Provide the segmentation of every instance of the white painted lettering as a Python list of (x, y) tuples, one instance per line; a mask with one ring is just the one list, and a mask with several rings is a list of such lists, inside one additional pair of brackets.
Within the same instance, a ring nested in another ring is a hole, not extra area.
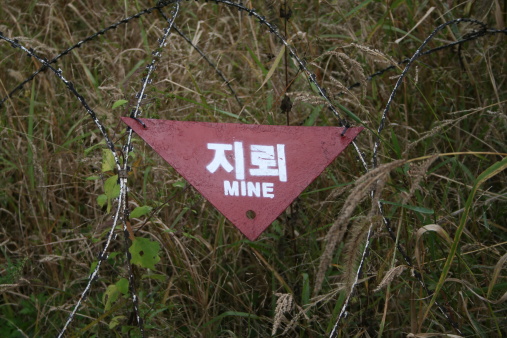
[(236, 179), (239, 180), (244, 180), (245, 178), (244, 154), (243, 149), (243, 143), (241, 142), (234, 142), (234, 148)]
[(285, 145), (283, 144), (277, 144), (278, 161), (279, 173), (279, 177), (281, 182), (287, 182), (286, 160), (285, 153)]
[(232, 165), (228, 162), (224, 151), (232, 150), (232, 145), (228, 144), (207, 143), (207, 148), (211, 150), (215, 150), (215, 155), (212, 161), (205, 167), (210, 173), (214, 173), (221, 165), (227, 172), (231, 172), (233, 169)]
[(254, 194), (256, 197), (260, 197), (261, 195), (261, 187), (260, 182), (247, 182), (248, 197), (252, 197)]
[(274, 198), (273, 189), (274, 191), (273, 183), (267, 182), (262, 182), (262, 189), (263, 197), (272, 198)]
[(274, 183), (268, 182), (262, 182), (232, 181), (224, 180), (224, 196), (241, 196), (271, 198), (271, 199), (275, 197), (274, 192)]
[(247, 195), (246, 182), (244, 181), (242, 181), (240, 182), (241, 186), (241, 196), (245, 196)]
[(238, 183), (237, 181), (233, 181), (231, 186), (231, 182), (230, 182), (226, 180), (224, 182), (224, 192), (225, 196), (229, 196), (227, 195), (234, 196), (239, 196), (239, 192)]
[(251, 155), (251, 163), (254, 167), (249, 170), (250, 176), (279, 176), (280, 182), (287, 182), (287, 174), (286, 163), (285, 148), (285, 144), (277, 144), (276, 149), (276, 155), (275, 152), (275, 147), (266, 145), (250, 145)]

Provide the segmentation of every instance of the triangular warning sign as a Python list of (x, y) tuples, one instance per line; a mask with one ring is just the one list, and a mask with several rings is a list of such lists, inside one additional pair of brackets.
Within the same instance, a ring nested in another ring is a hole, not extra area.
[(121, 118), (128, 125), (241, 231), (249, 240), (255, 240), (289, 205), (353, 140), (363, 128), (349, 128), (342, 137), (343, 128), (331, 127), (278, 126), (218, 123), (188, 122), (152, 119), (141, 119), (146, 128), (133, 118)]

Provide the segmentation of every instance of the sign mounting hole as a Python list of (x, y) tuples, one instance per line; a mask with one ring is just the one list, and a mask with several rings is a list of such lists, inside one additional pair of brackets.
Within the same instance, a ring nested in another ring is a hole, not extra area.
[(256, 213), (252, 210), (248, 210), (246, 213), (246, 217), (249, 219), (254, 219), (256, 217)]

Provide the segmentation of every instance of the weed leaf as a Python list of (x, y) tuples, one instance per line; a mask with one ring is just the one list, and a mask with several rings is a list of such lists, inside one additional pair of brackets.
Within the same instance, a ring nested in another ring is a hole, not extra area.
[(132, 242), (132, 246), (128, 249), (132, 256), (131, 263), (138, 265), (142, 267), (147, 268), (154, 270), (155, 268), (155, 264), (159, 262), (160, 258), (158, 254), (160, 250), (160, 245), (157, 241), (152, 241), (146, 238), (137, 238)]
[(109, 329), (112, 329), (119, 325), (121, 320), (123, 320), (127, 318), (124, 316), (115, 316), (111, 321), (109, 324)]
[(128, 292), (128, 280), (124, 278), (121, 278), (116, 284), (108, 286), (102, 298), (102, 300), (105, 306), (105, 311), (108, 311), (111, 307), (114, 302), (119, 298), (120, 294), (122, 294), (126, 295)]
[(141, 207), (137, 207), (130, 213), (130, 217), (133, 218), (138, 218), (143, 216), (149, 213), (152, 209), (152, 207), (148, 206), (139, 206)]
[(113, 103), (112, 108), (113, 109), (114, 109), (127, 103), (129, 101), (122, 99), (119, 100)]
[(425, 319), (428, 315), (430, 310), (440, 292), (449, 272), (452, 262), (457, 251), (459, 242), (468, 218), (468, 215), (472, 206), (476, 193), (479, 188), (485, 181), (501, 172), (507, 168), (507, 156), (501, 160), (495, 163), (479, 175), (475, 182), (473, 187), (466, 201), (464, 211), (461, 218), (459, 227), (456, 231), (453, 243), (444, 266), (441, 273), (439, 281), (436, 287), (430, 302), (424, 315)]
[(104, 194), (100, 194), (102, 195), (97, 196), (97, 204), (102, 208), (105, 204), (106, 206), (107, 200), (108, 200), (106, 195)]
[(108, 149), (103, 149), (102, 171), (102, 172), (106, 172), (114, 170), (115, 166), (115, 161), (113, 153)]
[(118, 175), (115, 175), (110, 177), (105, 181), (104, 185), (104, 189), (105, 195), (107, 199), (107, 212), (110, 212), (113, 199), (118, 197), (120, 193), (120, 186), (118, 183)]

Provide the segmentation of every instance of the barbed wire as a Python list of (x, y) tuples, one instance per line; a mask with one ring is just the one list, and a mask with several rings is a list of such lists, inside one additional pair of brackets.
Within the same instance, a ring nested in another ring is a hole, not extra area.
[[(105, 140), (106, 144), (113, 156), (116, 168), (119, 172), (121, 169), (120, 161), (117, 154), (115, 146), (108, 134), (104, 126), (100, 121), (96, 114), (90, 107), (83, 96), (79, 94), (73, 83), (65, 78), (62, 74), (64, 72), (60, 69), (56, 69), (50, 65), (48, 60), (40, 56), (31, 48), (27, 48), (19, 43), (18, 39), (11, 39), (5, 36), (0, 31), (0, 39), (4, 40), (10, 43), (13, 48), (19, 48), (28, 55), (35, 58), (40, 62), (48, 69), (52, 71), (65, 85), (69, 90), (78, 100), (98, 127), (102, 135)], [(108, 255), (108, 249), (114, 236), (114, 230), (120, 217), (120, 208), (117, 208), (113, 218), (113, 223), (106, 237), (106, 242), (98, 257), (98, 262), (96, 267), (89, 277), (87, 286), (85, 288), (72, 312), (70, 313), (69, 318), (64, 327), (59, 335), (61, 337), (74, 317), (77, 310), (86, 299), (91, 287), (92, 283), (98, 279), (98, 274), (101, 265)], [(121, 203), (122, 196), (120, 195), (118, 202)]]
[[(507, 35), (507, 29), (488, 29), (482, 30), (481, 30), (467, 34), (463, 39), (440, 46), (421, 53), (420, 53), (419, 57), (426, 56), (442, 50), (457, 46), (461, 48), (464, 43), (469, 42), (488, 35), (493, 35), (502, 33)], [(391, 65), (383, 69), (379, 70), (372, 74), (366, 77), (366, 81), (370, 81), (379, 76), (383, 75), (387, 72), (391, 70), (397, 69), (397, 67), (406, 64), (410, 61), (410, 58), (406, 58), (393, 65)], [(349, 90), (360, 87), (363, 84), (359, 82), (356, 82), (346, 88)], [(335, 94), (333, 98), (338, 98), (345, 93), (342, 91)]]
[[(402, 61), (397, 65), (406, 64), (391, 93), (385, 108), (382, 113), (374, 145), (372, 159), (372, 168), (378, 168), (378, 160), (377, 156), (381, 141), (380, 136), (384, 128), (390, 107), (403, 80), (411, 66), (419, 57), (430, 54), (443, 49), (451, 47), (457, 44), (460, 46), (464, 43), (489, 34), (506, 33), (507, 29), (499, 30), (489, 30), (485, 24), (475, 19), (461, 18), (452, 20), (438, 26), (423, 42), (411, 58)], [(478, 25), (482, 28), (479, 31), (470, 33), (462, 40), (432, 49), (422, 54), (422, 49), (433, 39), (435, 35), (447, 26), (458, 23), (470, 23)], [(361, 275), (365, 260), (368, 254), (370, 241), (372, 234), (373, 222), (369, 227), (365, 241), (365, 246), (363, 250), (354, 281), (346, 298), (331, 332), (329, 337), (336, 337), (338, 333), (337, 329), (341, 320), (345, 317), (350, 297)], [(428, 296), (432, 295), (420, 272), (415, 269), (411, 259), (397, 240), (389, 218), (385, 217), (382, 201), (378, 200), (377, 204), (385, 227), (390, 237), (396, 245), (396, 247), (409, 267), (414, 271), (414, 275)], [(435, 305), (460, 336), (462, 333), (458, 325), (448, 314), (440, 303), (435, 300)], [(390, 66), (370, 76), (369, 79), (382, 74), (391, 69), (395, 69), (395, 66)], [(373, 201), (376, 192), (374, 187), (370, 194)], [(357, 84), (353, 84), (349, 89)]]
[[(418, 59), (421, 55), (422, 50), (433, 38), (436, 34), (446, 27), (453, 24), (458, 23), (470, 23), (479, 25), (484, 32), (487, 28), (485, 24), (479, 21), (474, 19), (461, 18), (459, 19), (452, 20), (438, 26), (423, 42), (411, 58), (407, 61), (404, 69), (400, 75), (389, 97), (381, 117), (377, 131), (376, 140), (373, 147), (372, 164), (375, 169), (378, 165), (378, 150), (380, 146), (380, 135), (383, 131), (386, 119), (392, 103), (403, 80), (410, 68), (413, 62)], [(485, 34), (481, 34), (481, 36)]]
[[(176, 27), (174, 23), (178, 14), (181, 0), (159, 1), (156, 6), (141, 11), (109, 26), (78, 42), (50, 60), (41, 57), (31, 48), (27, 48), (14, 39), (8, 38), (0, 31), (0, 39), (10, 43), (12, 47), (19, 48), (30, 57), (34, 57), (43, 64), (39, 69), (9, 92), (0, 102), (0, 107), (27, 83), (32, 80), (45, 69), (51, 70), (80, 102), (90, 117), (94, 120), (114, 157), (120, 188), (116, 211), (113, 217), (113, 224), (108, 232), (105, 244), (98, 257), (98, 264), (89, 277), (88, 283), (59, 335), (62, 337), (74, 318), (75, 314), (89, 293), (93, 282), (97, 279), (101, 264), (107, 257), (109, 246), (114, 237), (114, 230), (118, 222), (122, 221), (126, 250), (129, 285), (138, 326), (144, 337), (143, 320), (139, 312), (138, 299), (135, 287), (135, 279), (130, 261), (130, 255), (128, 251), (129, 237), (128, 224), (129, 214), (127, 184), (127, 174), (130, 170), (128, 163), (129, 155), (132, 150), (132, 130), (128, 128), (128, 136), (123, 148), (123, 164), (121, 165), (114, 144), (96, 114), (78, 92), (72, 82), (63, 77), (61, 69), (56, 69), (51, 65), (73, 50), (105, 33), (144, 15), (149, 14), (156, 10), (167, 22), (163, 37), (158, 40), (158, 48), (152, 53), (153, 59), (147, 67), (145, 76), (142, 80), (141, 90), (137, 92), (135, 108), (131, 110), (130, 117), (137, 119), (141, 112), (141, 102), (146, 96), (146, 88), (151, 82), (150, 78), (156, 69), (156, 65), (166, 44), (169, 35), (173, 29), (190, 44), (206, 61), (224, 81), (240, 106), (243, 105), (227, 79), (214, 63)], [(380, 119), (372, 154), (372, 168), (378, 167), (378, 151), (381, 144), (380, 136), (384, 128), (390, 107), (403, 80), (413, 63), (419, 58), (457, 45), (461, 48), (463, 44), (487, 35), (502, 33), (507, 34), (507, 30), (488, 29), (484, 23), (473, 19), (455, 19), (440, 25), (427, 37), (411, 58), (404, 59), (397, 64), (378, 71), (367, 77), (367, 80), (371, 80), (401, 65), (406, 65), (395, 85)], [(351, 125), (339, 110), (348, 115), (348, 109), (332, 102), (331, 97), (318, 82), (315, 74), (308, 68), (305, 60), (300, 58), (295, 47), (291, 45), (275, 25), (269, 22), (253, 8), (247, 8), (241, 1), (237, 3), (227, 0), (213, 0), (216, 4), (221, 3), (247, 13), (250, 16), (255, 18), (273, 34), (284, 47), (289, 55), (317, 90), (319, 95), (324, 98), (328, 109), (337, 119), (340, 126), (347, 128)], [(477, 25), (481, 28), (468, 34), (460, 40), (422, 52), (424, 48), (435, 35), (447, 26), (465, 22)], [(382, 203), (378, 201), (378, 208), (390, 237), (395, 241), (398, 250), (409, 266), (413, 267), (411, 259), (397, 241), (389, 219), (385, 217)], [(373, 222), (370, 227), (356, 276), (358, 281), (368, 252)], [(336, 330), (348, 307), (348, 300), (356, 284), (354, 283), (331, 332), (332, 338), (336, 334)], [(370, 170), (365, 156), (354, 140), (352, 144), (366, 172)], [(440, 304), (434, 303), (455, 330), (461, 335), (459, 327), (446, 313)], [(418, 270), (414, 269), (414, 274), (429, 297), (431, 293)], [(170, 18), (163, 13), (163, 9), (172, 4), (174, 5)], [(355, 83), (347, 89), (357, 88), (361, 83)], [(333, 98), (341, 96), (341, 92), (334, 95)], [(373, 201), (375, 189), (370, 194)]]
[[(91, 35), (80, 41), (74, 45), (68, 48), (47, 62), (48, 65), (54, 64), (61, 58), (69, 54), (73, 50), (79, 48), (84, 44), (89, 42), (111, 30), (115, 29), (119, 26), (128, 23), (134, 19), (137, 19), (144, 15), (152, 13), (154, 10), (161, 9), (178, 0), (173, 0), (171, 1), (166, 1), (160, 2), (155, 6), (141, 11), (133, 15), (123, 19)], [(42, 64), (44, 65), (27, 78), (11, 90), (5, 97), (0, 100), (0, 106), (1, 108), (6, 100), (12, 98), (14, 94), (23, 88), (25, 84), (29, 83), (31, 81), (39, 74), (43, 71), (48, 68), (46, 64)], [(0, 35), (4, 35), (1, 31)], [(33, 50), (30, 48), (31, 52)]]
[[(129, 250), (130, 245), (129, 214), (127, 185), (129, 168), (129, 156), (132, 149), (132, 138), (133, 130), (127, 127), (127, 140), (123, 148), (123, 163), (122, 167), (119, 171), (118, 178), (120, 186), (120, 192), (117, 210), (122, 212), (121, 218), (124, 238), (126, 261), (129, 278), (129, 288), (136, 321), (143, 338), (145, 336), (143, 319), (140, 314), (139, 307), (139, 302), (136, 290), (136, 280), (133, 272), (131, 260), (131, 254)], [(145, 76), (142, 80), (141, 89), (136, 95), (137, 101), (135, 108), (131, 112), (130, 117), (137, 119), (140, 114), (140, 105), (145, 96), (146, 87), (152, 82), (150, 78), (156, 68), (156, 64), (160, 58), (163, 49), (167, 43), (167, 39), (170, 33), (179, 10), (179, 2), (176, 2), (171, 14), (172, 18), (167, 20), (169, 26), (164, 29), (164, 35), (158, 41), (158, 48), (152, 53), (153, 59), (146, 68), (147, 72)], [(59, 337), (63, 337), (67, 328), (73, 320), (76, 312), (80, 305), (78, 302), (73, 311), (69, 316), (64, 328), (60, 332)], [(87, 286), (87, 290), (91, 288), (92, 279), (90, 278)], [(97, 275), (100, 267), (98, 264), (94, 271)], [(105, 247), (103, 251), (108, 251)]]
[[(234, 89), (231, 85), (231, 81), (227, 79), (223, 73), (213, 61), (196, 45), (176, 26), (172, 27), (185, 41), (191, 45), (193, 49), (195, 49), (210, 66), (214, 69), (218, 76), (220, 76), (233, 95), (240, 107), (244, 106), (243, 102), (239, 99), (238, 95)], [(165, 14), (159, 9), (160, 14), (167, 20)]]

